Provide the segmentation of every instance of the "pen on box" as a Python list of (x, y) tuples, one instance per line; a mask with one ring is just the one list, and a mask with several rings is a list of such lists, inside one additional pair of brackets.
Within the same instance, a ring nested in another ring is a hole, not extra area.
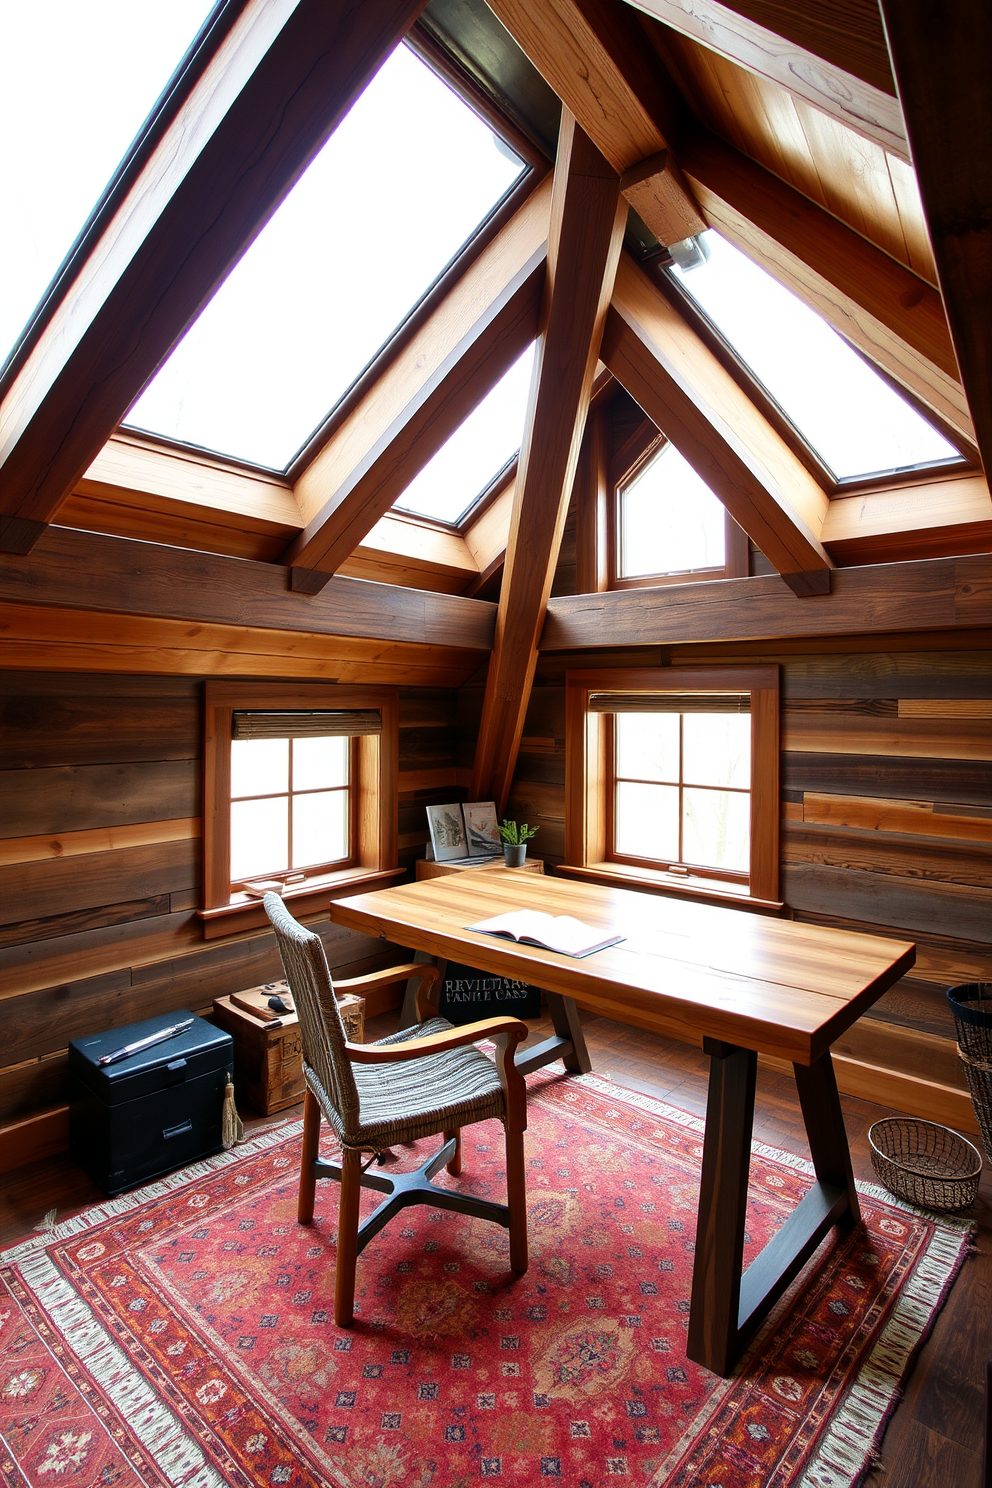
[(133, 1054), (161, 1042), (166, 1041), (188, 1030), (195, 1021), (191, 1018), (182, 1022), (124, 1046), (117, 1050), (97, 1058), (96, 1063), (101, 1066), (116, 1062)]

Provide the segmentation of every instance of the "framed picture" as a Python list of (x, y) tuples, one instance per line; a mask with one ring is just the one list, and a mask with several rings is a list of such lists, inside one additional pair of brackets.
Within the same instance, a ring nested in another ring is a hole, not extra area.
[(430, 805), (426, 807), (431, 840), (436, 860), (440, 862), (469, 857), (461, 806), (458, 802), (441, 805)]
[(469, 855), (473, 857), (486, 857), (497, 856), (503, 851), (498, 826), (495, 802), (482, 802), (464, 803), (462, 808)]

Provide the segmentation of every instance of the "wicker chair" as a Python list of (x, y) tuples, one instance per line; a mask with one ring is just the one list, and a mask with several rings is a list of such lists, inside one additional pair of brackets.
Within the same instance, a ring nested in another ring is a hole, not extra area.
[[(334, 1313), (337, 1326), (348, 1327), (352, 1320), (357, 1255), (399, 1209), (421, 1202), (490, 1220), (509, 1229), (510, 1268), (519, 1274), (527, 1270), (528, 1254), (523, 1134), (526, 1127), (526, 1094), (523, 1076), (513, 1063), (516, 1047), (528, 1032), (526, 1024), (514, 1018), (492, 1018), (458, 1028), (434, 1015), (441, 976), (433, 964), (408, 964), (338, 984), (338, 990), (360, 992), (419, 975), (422, 979), (417, 996), (417, 1025), (368, 1046), (348, 1043), (320, 938), (296, 922), (276, 893), (264, 896), (300, 1021), (307, 1086), (298, 1213), (300, 1224), (312, 1223), (317, 1177), (335, 1178), (340, 1184)], [(498, 1117), (505, 1127), (508, 1205), (434, 1187), (430, 1180), (444, 1166), (455, 1176), (461, 1168), (460, 1130), (464, 1125)], [(379, 1154), (392, 1145), (438, 1134), (445, 1136), (444, 1146), (419, 1170), (390, 1177), (362, 1169), (361, 1153)], [(318, 1158), (321, 1114), (327, 1119), (342, 1147), (340, 1165)], [(390, 1196), (359, 1226), (359, 1201), (361, 1186), (377, 1190)], [(496, 1064), (473, 1045), (487, 1036), (498, 1043)]]

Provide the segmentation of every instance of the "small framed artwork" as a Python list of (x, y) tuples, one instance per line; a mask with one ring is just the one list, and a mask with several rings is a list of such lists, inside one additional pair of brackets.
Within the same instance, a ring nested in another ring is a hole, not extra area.
[(430, 833), (435, 859), (440, 862), (469, 857), (461, 806), (458, 802), (441, 805), (428, 805), (426, 809)]
[(469, 856), (488, 857), (501, 855), (502, 845), (498, 827), (495, 802), (482, 802), (464, 803), (462, 808)]

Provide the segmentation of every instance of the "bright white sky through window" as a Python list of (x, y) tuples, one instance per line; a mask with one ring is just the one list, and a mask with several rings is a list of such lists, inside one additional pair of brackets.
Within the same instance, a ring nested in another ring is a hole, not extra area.
[(207, 0), (15, 0), (0, 0), (0, 135), (7, 143), (0, 162), (0, 194), (5, 208), (0, 244), (0, 363), (4, 359), (32, 314), (72, 243), (211, 8)]
[(674, 446), (668, 443), (620, 493), (620, 577), (630, 578), (722, 567), (725, 563), (725, 508)]
[(390, 57), (129, 414), (127, 424), (276, 469), (284, 468), (524, 169), (493, 131), (405, 46)]
[(711, 254), (708, 263), (687, 272), (673, 269), (676, 278), (762, 383), (838, 480), (961, 458), (959, 452), (878, 376), (824, 320), (712, 229), (704, 235)]
[(479, 404), (409, 485), (396, 503), (396, 507), (438, 520), (456, 524), (519, 449), (521, 444), (536, 347), (532, 344)]

